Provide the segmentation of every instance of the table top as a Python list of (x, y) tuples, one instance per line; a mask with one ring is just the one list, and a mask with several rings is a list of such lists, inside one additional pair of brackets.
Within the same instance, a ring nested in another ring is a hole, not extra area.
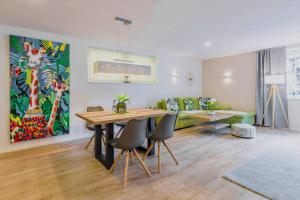
[(76, 116), (88, 122), (89, 124), (94, 125), (112, 123), (120, 122), (138, 118), (149, 117), (153, 117), (162, 116), (168, 114), (169, 112), (165, 110), (153, 109), (132, 109), (127, 112), (128, 113), (120, 114), (114, 112), (104, 111), (89, 112), (77, 113), (76, 112)]
[(229, 118), (235, 116), (232, 114), (217, 112), (213, 113), (215, 114), (211, 114), (203, 112), (199, 112), (199, 113), (188, 114), (189, 117), (202, 121), (211, 122), (220, 120)]

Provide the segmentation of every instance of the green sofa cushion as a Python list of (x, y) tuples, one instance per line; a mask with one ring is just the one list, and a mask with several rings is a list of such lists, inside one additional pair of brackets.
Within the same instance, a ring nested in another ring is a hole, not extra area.
[(190, 99), (184, 99), (185, 110), (187, 111), (191, 111), (195, 109), (193, 103), (194, 102)]
[(161, 103), (158, 103), (158, 108), (160, 105), (161, 109), (168, 110), (176, 112), (180, 111), (177, 109), (180, 109), (179, 106), (177, 98), (166, 98), (168, 99), (164, 99), (159, 102)]
[(194, 110), (199, 110), (200, 108), (198, 98), (194, 97), (188, 97), (184, 99), (188, 99), (192, 101), (193, 102), (193, 106)]
[(213, 103), (209, 103), (208, 106), (208, 110), (231, 110), (231, 107), (228, 105), (221, 105), (217, 102), (211, 102)]
[(174, 111), (174, 112), (178, 112), (179, 110), (178, 101), (177, 103), (177, 98), (173, 97), (175, 98), (168, 98), (166, 101), (167, 110)]
[(180, 128), (184, 128), (189, 127), (196, 125), (196, 124), (195, 120), (194, 120), (190, 118), (185, 118), (187, 119), (183, 119), (179, 120), (179, 124)]
[(199, 100), (199, 103), (200, 109), (205, 110), (209, 109), (208, 108), (207, 101), (208, 98), (204, 97), (199, 97), (198, 102)]
[(180, 112), (178, 113), (178, 117), (177, 117), (179, 120), (189, 118), (186, 113)]
[(178, 97), (177, 96), (177, 100), (179, 108), (180, 111), (184, 111), (185, 109), (184, 102), (184, 98)]
[[(251, 113), (251, 114), (243, 115), (237, 115), (225, 120), (222, 121), (225, 123), (227, 123), (231, 125), (236, 123), (251, 124), (255, 124), (255, 119), (255, 113)], [(253, 114), (254, 114), (253, 116), (252, 114)]]
[(167, 110), (166, 100), (164, 99), (161, 101), (162, 109)]
[(257, 114), (254, 112), (248, 112), (245, 114), (238, 114), (233, 116), (234, 118), (241, 119), (249, 117), (253, 117)]
[(184, 111), (186, 110), (185, 105), (185, 100), (192, 100), (193, 104), (194, 111), (195, 110), (199, 110), (200, 108), (198, 100), (198, 98), (194, 97), (187, 97), (181, 98), (183, 97), (177, 97), (177, 100), (179, 108), (180, 111)]
[(157, 102), (156, 108), (159, 109), (163, 109), (162, 102), (163, 101), (158, 101), (160, 102)]

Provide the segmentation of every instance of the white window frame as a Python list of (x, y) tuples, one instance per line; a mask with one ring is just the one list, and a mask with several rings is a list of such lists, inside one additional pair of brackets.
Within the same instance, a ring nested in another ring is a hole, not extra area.
[(291, 66), (294, 64), (289, 61), (292, 59), (298, 59), (299, 66), (296, 67), (297, 68), (300, 70), (300, 47), (289, 47), (291, 48), (287, 48), (287, 52), (286, 71), (287, 89), (287, 98), (290, 99), (300, 99), (300, 82), (299, 77), (297, 81), (297, 73), (296, 71), (295, 66)]

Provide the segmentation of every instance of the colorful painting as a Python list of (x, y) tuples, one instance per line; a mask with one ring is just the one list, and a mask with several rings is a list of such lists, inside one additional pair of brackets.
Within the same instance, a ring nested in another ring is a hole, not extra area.
[(70, 63), (69, 54), (70, 49), (68, 44), (50, 41), (10, 35), (10, 74), (11, 78), (10, 95), (10, 139), (11, 143), (22, 141), (62, 135), (69, 133), (69, 113), (70, 95), (69, 91), (70, 79)]

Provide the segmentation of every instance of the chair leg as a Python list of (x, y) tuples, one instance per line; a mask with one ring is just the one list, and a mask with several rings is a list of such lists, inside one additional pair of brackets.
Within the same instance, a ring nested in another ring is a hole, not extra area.
[(158, 157), (158, 173), (161, 173), (161, 157), (160, 152), (161, 154), (160, 149), (160, 141), (157, 142), (158, 149), (158, 153), (157, 151)]
[(125, 127), (121, 127), (117, 133), (115, 137), (116, 138), (118, 138), (119, 134), (121, 133), (124, 128)]
[(134, 148), (133, 151), (138, 160), (142, 166), (149, 177), (151, 176), (151, 174), (149, 170), (145, 164), (140, 157), (138, 153)]
[(125, 151), (125, 162), (124, 173), (123, 188), (126, 188), (127, 186), (127, 180), (128, 166), (129, 156), (129, 152), (127, 151)]
[(120, 160), (122, 153), (123, 155), (123, 150), (120, 150), (120, 151), (115, 160), (114, 161), (113, 165), (111, 166), (110, 170), (112, 173), (115, 169), (119, 160)]
[(95, 137), (95, 132), (92, 137), (91, 137), (89, 141), (85, 147), (85, 150), (87, 150), (89, 146), (94, 139)]
[(156, 141), (154, 141), (150, 146), (146, 152), (143, 157), (143, 161), (144, 161), (154, 146)]
[(131, 151), (129, 151), (130, 163), (131, 166), (133, 163), (133, 152)]
[(165, 142), (166, 141), (162, 141), (162, 142), (170, 154), (177, 165), (179, 165), (179, 163), (174, 155), (168, 146)]

